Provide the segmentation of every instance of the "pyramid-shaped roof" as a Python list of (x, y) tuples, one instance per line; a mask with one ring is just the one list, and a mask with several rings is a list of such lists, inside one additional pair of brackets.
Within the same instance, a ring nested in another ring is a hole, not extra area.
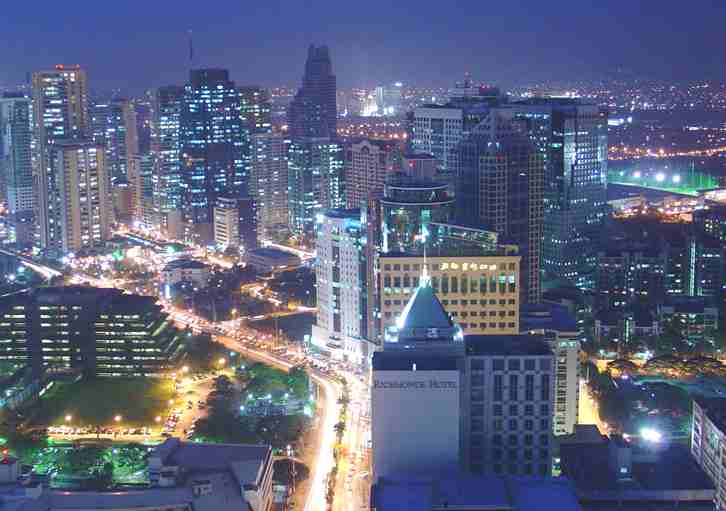
[(441, 329), (454, 327), (453, 323), (430, 285), (423, 285), (418, 288), (406, 306), (401, 316), (400, 329), (422, 329), (437, 328)]

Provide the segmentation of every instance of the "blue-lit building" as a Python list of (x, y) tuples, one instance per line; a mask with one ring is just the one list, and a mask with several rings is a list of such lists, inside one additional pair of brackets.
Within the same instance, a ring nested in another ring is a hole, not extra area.
[(205, 246), (213, 242), (213, 208), (217, 195), (224, 193), (242, 197), (248, 194), (248, 178), (244, 160), (244, 147), (247, 142), (242, 125), (240, 95), (236, 86), (229, 78), (228, 70), (220, 69), (201, 69), (191, 71), (190, 82), (186, 85), (181, 103), (180, 122), (180, 157), (182, 213), (187, 227), (186, 238)]
[(3, 188), (0, 192), (8, 208), (9, 241), (21, 245), (32, 244), (32, 225), (34, 214), (33, 174), (31, 153), (32, 141), (32, 112), (30, 99), (21, 95), (6, 95), (0, 98), (0, 184)]
[(325, 210), (344, 207), (345, 203), (344, 190), (344, 169), (343, 148), (341, 144), (328, 138), (312, 138), (308, 139), (293, 140), (289, 147), (288, 156), (288, 204), (289, 224), (292, 232), (299, 235), (313, 234), (315, 216)]
[(586, 103), (576, 99), (556, 98), (534, 98), (529, 100), (508, 105), (516, 118), (525, 120), (529, 136), (543, 153), (545, 160), (544, 189), (544, 234), (542, 250), (542, 268), (550, 277), (566, 280), (581, 288), (593, 288), (600, 233), (606, 213), (607, 159), (607, 113), (594, 104)]
[(179, 138), (181, 103), (184, 93), (184, 88), (177, 86), (166, 86), (159, 88), (156, 92), (153, 103), (152, 132), (152, 151), (156, 158), (153, 179), (153, 197), (154, 207), (162, 228), (168, 227), (167, 216), (170, 212), (178, 210), (181, 206), (181, 186)]

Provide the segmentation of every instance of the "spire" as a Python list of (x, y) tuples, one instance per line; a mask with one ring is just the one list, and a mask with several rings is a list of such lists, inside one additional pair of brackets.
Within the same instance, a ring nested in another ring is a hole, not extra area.
[(428, 273), (427, 254), (426, 249), (427, 245), (427, 241), (429, 234), (426, 224), (422, 224), (421, 229), (421, 234), (415, 238), (423, 243), (423, 260), (422, 271), (420, 279), (420, 287), (430, 287), (430, 278)]

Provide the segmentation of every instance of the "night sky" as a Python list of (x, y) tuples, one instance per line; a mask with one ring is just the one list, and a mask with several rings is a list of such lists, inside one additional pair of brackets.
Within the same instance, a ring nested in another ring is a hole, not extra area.
[(367, 85), (398, 80), (423, 84), (449, 84), (469, 70), (476, 79), (503, 84), (602, 77), (620, 67), (645, 78), (682, 79), (726, 79), (726, 0), (467, 0), (369, 0), (354, 2), (346, 0), (131, 0), (7, 1), (0, 8), (0, 84), (20, 83), (29, 71), (52, 67), (56, 63), (78, 63), (87, 68), (92, 88), (104, 90), (116, 88), (135, 93), (164, 84), (185, 82), (188, 65), (188, 29), (194, 30), (195, 66), (229, 67), (237, 84), (298, 85), (308, 44), (329, 44), (340, 86)]

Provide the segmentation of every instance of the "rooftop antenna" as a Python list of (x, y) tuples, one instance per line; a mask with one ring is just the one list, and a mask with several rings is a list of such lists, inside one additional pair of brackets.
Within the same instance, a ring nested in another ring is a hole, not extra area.
[(189, 48), (189, 70), (193, 69), (194, 50), (193, 45), (192, 30), (190, 29), (188, 30)]

